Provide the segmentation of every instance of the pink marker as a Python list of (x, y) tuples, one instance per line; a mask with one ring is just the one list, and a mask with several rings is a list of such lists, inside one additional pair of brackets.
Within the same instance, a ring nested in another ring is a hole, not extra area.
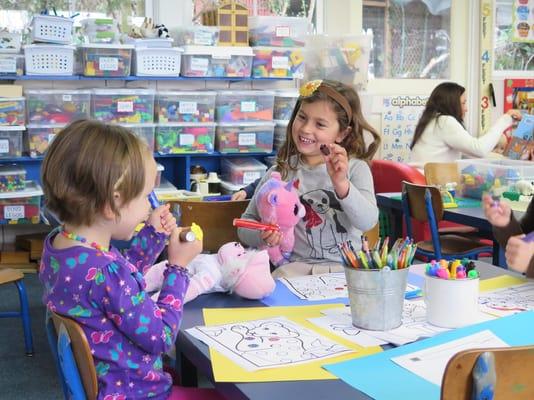
[(262, 223), (256, 221), (244, 219), (240, 219), (236, 218), (233, 221), (233, 226), (237, 227), (257, 230), (264, 231), (270, 230), (273, 231), (279, 231), (279, 228), (280, 229), (278, 225)]

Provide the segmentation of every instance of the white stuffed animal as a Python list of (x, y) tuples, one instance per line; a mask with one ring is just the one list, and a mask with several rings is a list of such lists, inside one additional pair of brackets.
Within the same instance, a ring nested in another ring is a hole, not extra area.
[(515, 187), (518, 193), (525, 196), (529, 196), (534, 195), (534, 183), (526, 180), (520, 180), (516, 182)]

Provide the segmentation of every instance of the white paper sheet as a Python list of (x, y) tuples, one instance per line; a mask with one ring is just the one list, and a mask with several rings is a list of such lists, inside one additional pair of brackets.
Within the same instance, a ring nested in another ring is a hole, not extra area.
[(345, 354), (355, 351), (330, 340), (309, 329), (283, 317), (249, 321), (211, 326), (198, 326), (185, 331), (202, 341), (245, 369), (252, 371), (261, 369), (296, 365)]
[(279, 279), (288, 289), (301, 299), (310, 300), (323, 300), (337, 298), (348, 297), (347, 287), (345, 273), (330, 273), (328, 274), (310, 275)]
[(335, 316), (327, 316), (307, 319), (312, 323), (332, 333), (357, 344), (364, 347), (384, 345), (389, 342), (373, 337), (362, 330), (353, 326), (350, 316), (347, 318), (342, 314)]
[(534, 310), (534, 283), (530, 282), (521, 284), (499, 289), (493, 291), (480, 293), (479, 300), (480, 310), (486, 313), (501, 317), (502, 316), (511, 315), (521, 311)]
[(459, 351), (476, 348), (484, 348), (509, 347), (508, 344), (494, 334), (489, 330), (486, 330), (437, 346), (397, 357), (390, 358), (392, 361), (413, 373), (437, 385), (441, 385), (442, 378), (448, 361)]

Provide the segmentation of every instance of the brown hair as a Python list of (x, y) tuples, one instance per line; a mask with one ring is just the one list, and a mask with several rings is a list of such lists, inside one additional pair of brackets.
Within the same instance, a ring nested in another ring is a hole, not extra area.
[(444, 82), (435, 87), (430, 96), (427, 102), (424, 110), (419, 120), (415, 130), (414, 136), (410, 145), (410, 149), (412, 149), (419, 139), (430, 122), (432, 120), (442, 115), (454, 117), (459, 123), (463, 125), (462, 112), (462, 107), (460, 98), (465, 91), (465, 88), (453, 82)]
[[(353, 88), (336, 81), (327, 80), (323, 80), (321, 86), (325, 85), (334, 90), (345, 99), (346, 99), (352, 111), (352, 117), (349, 121), (349, 116), (340, 103), (335, 99), (328, 95), (328, 91), (315, 90), (309, 97), (299, 97), (296, 104), (287, 127), (286, 136), (286, 140), (278, 152), (276, 168), (281, 174), (283, 179), (286, 179), (289, 171), (298, 169), (296, 165), (290, 165), (290, 158), (298, 154), (297, 149), (292, 137), (292, 126), (302, 103), (313, 103), (319, 101), (325, 101), (329, 103), (336, 114), (338, 123), (341, 131), (343, 131), (350, 127), (350, 131), (339, 144), (346, 149), (349, 158), (356, 158), (368, 161), (371, 159), (378, 149), (380, 142), (380, 137), (378, 133), (365, 119), (362, 113), (360, 100), (357, 93)], [(363, 130), (370, 132), (374, 139), (367, 149), (364, 141)]]
[(148, 147), (128, 130), (120, 126), (106, 124), (93, 120), (79, 120), (65, 127), (54, 139), (47, 151), (41, 169), (41, 178), (44, 190), (46, 206), (57, 215), (62, 222), (80, 225), (89, 225), (94, 222), (96, 215), (101, 213), (107, 204), (118, 217), (119, 211), (114, 200), (114, 192), (120, 193), (121, 204), (126, 204), (141, 193), (145, 184), (145, 160)]

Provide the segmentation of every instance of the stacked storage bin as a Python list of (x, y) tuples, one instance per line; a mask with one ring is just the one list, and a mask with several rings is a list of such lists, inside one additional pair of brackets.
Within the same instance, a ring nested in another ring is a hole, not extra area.
[(24, 71), (24, 56), (20, 54), (21, 46), (21, 39), (22, 35), (19, 33), (13, 33), (5, 31), (0, 31), (0, 76), (12, 76), (14, 77), (23, 75)]
[(73, 20), (69, 18), (45, 15), (37, 15), (33, 17), (31, 25), (31, 37), (33, 42), (38, 44), (24, 46), (26, 75), (73, 75), (75, 71), (75, 47), (71, 45), (72, 39), (72, 30)]
[(134, 75), (139, 76), (148, 76), (177, 77), (180, 73), (182, 48), (176, 47), (172, 47), (173, 42), (173, 38), (156, 38), (152, 39), (133, 39), (132, 42), (135, 47), (134, 51), (133, 68)]
[(24, 168), (12, 164), (8, 165), (0, 165), (0, 224), (16, 224), (39, 223), (40, 219), (40, 210), (41, 198), (43, 193), (40, 187), (36, 182), (30, 181), (26, 181), (26, 172)]
[(253, 48), (254, 56), (252, 70), (252, 77), (257, 78), (285, 78), (303, 78), (304, 70), (304, 60), (303, 55), (304, 37), (309, 31), (309, 24), (306, 18), (293, 17), (263, 16), (249, 17), (249, 30), (250, 34), (249, 39), (250, 43)]
[(22, 156), (23, 144), (23, 133), (25, 129), (25, 99), (22, 97), (16, 97), (14, 98), (0, 98), (0, 160)]
[(27, 136), (25, 142), (25, 148), (31, 157), (38, 157), (43, 156), (52, 140), (59, 131), (67, 125), (79, 119), (86, 119), (90, 117), (90, 98), (91, 92), (88, 90), (26, 90), (27, 116), (28, 123), (27, 130)]
[(214, 151), (215, 122), (214, 124), (216, 91), (165, 91), (157, 93), (156, 104), (156, 118), (158, 123), (156, 137), (156, 149), (159, 154), (199, 153), (210, 153)]
[(106, 123), (111, 123), (120, 124), (130, 129), (140, 137), (145, 140), (150, 148), (154, 150), (154, 133), (155, 129), (154, 118), (154, 102), (155, 94), (154, 90), (148, 89), (93, 89), (91, 96), (91, 111), (92, 117)]
[(285, 143), (287, 127), (292, 114), (299, 96), (298, 90), (276, 90), (274, 98), (274, 109), (273, 116), (275, 121), (274, 136), (274, 141), (273, 146), (276, 151)]

